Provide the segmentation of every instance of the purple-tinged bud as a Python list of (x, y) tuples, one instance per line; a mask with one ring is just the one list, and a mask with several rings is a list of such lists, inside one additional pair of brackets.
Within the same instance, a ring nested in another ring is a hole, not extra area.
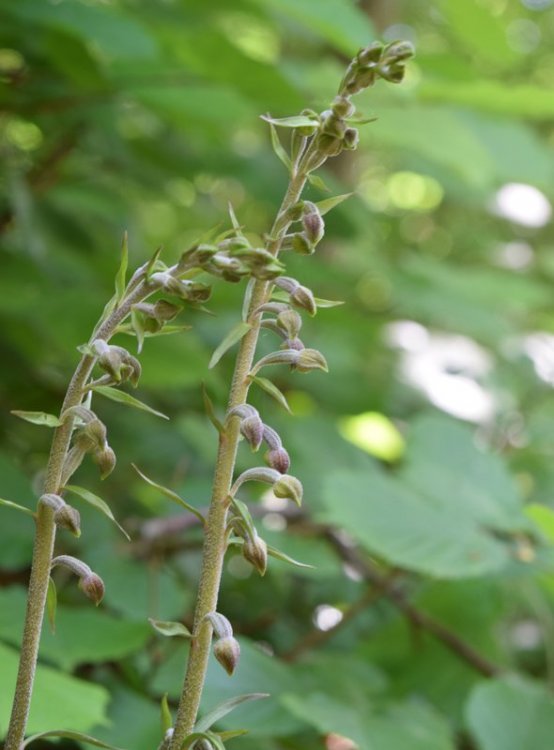
[(318, 210), (305, 214), (302, 220), (305, 235), (307, 240), (313, 246), (317, 245), (323, 237), (325, 226), (324, 221)]
[(75, 537), (79, 538), (81, 534), (80, 523), (80, 514), (76, 509), (64, 502), (54, 513), (54, 520), (57, 526), (70, 531)]
[(264, 426), (262, 421), (258, 414), (243, 419), (240, 424), (240, 432), (250, 445), (253, 451), (256, 452), (259, 448), (263, 440), (264, 430)]
[(303, 493), (303, 488), (301, 482), (296, 477), (289, 475), (282, 475), (279, 479), (273, 486), (273, 492), (275, 496), (279, 498), (292, 500), (296, 505), (300, 507), (302, 503)]
[(256, 533), (254, 537), (247, 536), (242, 547), (242, 553), (244, 558), (249, 562), (250, 562), (257, 572), (263, 577), (267, 569), (268, 558), (267, 545), (265, 541), (261, 538)]
[(214, 644), (213, 650), (216, 659), (224, 668), (228, 675), (232, 675), (238, 664), (240, 656), (240, 646), (237, 640), (232, 636), (219, 639)]
[(96, 462), (100, 469), (101, 475), (101, 479), (105, 479), (113, 470), (116, 464), (116, 455), (110, 446), (106, 443), (104, 447), (93, 455), (93, 460)]
[(298, 372), (305, 373), (312, 371), (310, 370), (319, 369), (328, 372), (328, 366), (325, 358), (318, 350), (312, 349), (302, 349), (299, 354), (298, 360), (295, 366)]
[(283, 341), (283, 343), (280, 348), (283, 349), (290, 349), (298, 351), (302, 351), (305, 347), (303, 343), (299, 338), (295, 338), (291, 339), (288, 338)]
[(288, 452), (282, 447), (271, 449), (265, 453), (264, 459), (269, 466), (282, 474), (286, 474), (290, 466), (290, 458)]
[(343, 120), (335, 115), (331, 110), (328, 110), (322, 114), (321, 134), (340, 139), (343, 137), (345, 128), (346, 127)]
[(359, 141), (359, 131), (355, 128), (347, 128), (343, 140), (344, 148), (348, 150), (354, 150), (357, 148)]
[(91, 573), (82, 577), (79, 582), (79, 587), (92, 602), (97, 606), (98, 606), (104, 597), (105, 587), (101, 578), (95, 573), (91, 572)]

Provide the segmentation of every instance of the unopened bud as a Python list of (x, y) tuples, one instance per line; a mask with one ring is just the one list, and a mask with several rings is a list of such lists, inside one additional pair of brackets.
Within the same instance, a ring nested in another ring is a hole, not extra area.
[(317, 209), (315, 211), (305, 214), (302, 220), (305, 235), (309, 243), (313, 246), (317, 245), (323, 237), (325, 226), (324, 221)]
[(309, 255), (313, 253), (315, 248), (314, 247), (307, 237), (305, 233), (296, 233), (292, 235), (291, 242), (291, 246), (293, 251), (299, 254), (304, 255)]
[(405, 40), (398, 40), (400, 41), (395, 41), (386, 46), (383, 56), (383, 62), (400, 62), (405, 61), (411, 58), (415, 55), (415, 49), (412, 43)]
[(286, 335), (290, 338), (296, 338), (302, 326), (302, 317), (294, 310), (288, 308), (278, 314), (277, 319), (277, 324)]
[[(309, 137), (314, 134), (317, 130), (319, 126), (315, 121), (313, 126), (303, 126), (298, 128), (297, 130), (300, 135), (307, 137)], [(319, 120), (319, 115), (313, 110), (309, 109), (305, 109), (300, 113), (304, 116), (311, 117), (315, 120)]]
[(318, 369), (328, 372), (328, 366), (325, 357), (318, 350), (312, 349), (304, 349), (300, 351), (298, 359), (295, 366), (298, 371), (302, 373), (310, 372), (311, 370)]
[(243, 419), (240, 424), (240, 432), (250, 445), (253, 451), (257, 451), (259, 448), (263, 440), (264, 430), (264, 426), (260, 417), (256, 414)]
[(116, 455), (110, 446), (106, 443), (104, 447), (93, 455), (94, 460), (100, 468), (101, 475), (101, 479), (105, 479), (113, 470), (116, 464)]
[(379, 61), (383, 52), (384, 46), (381, 42), (376, 41), (359, 51), (355, 59), (361, 67), (366, 67)]
[(347, 128), (345, 132), (343, 140), (344, 148), (348, 150), (354, 150), (357, 148), (359, 141), (359, 131), (355, 128)]
[(282, 474), (286, 474), (290, 466), (290, 458), (288, 452), (282, 447), (271, 449), (265, 453), (264, 459), (269, 466)]
[(332, 104), (332, 110), (334, 114), (338, 117), (343, 119), (351, 116), (355, 111), (355, 107), (347, 97), (338, 95), (333, 101)]
[(280, 475), (278, 472), (271, 468), (265, 467), (256, 467), (254, 468), (248, 469), (241, 473), (232, 486), (230, 492), (231, 497), (234, 497), (241, 485), (248, 481), (255, 481), (267, 483), (272, 485), (279, 479)]
[(342, 150), (342, 132), (340, 137), (339, 137), (325, 133), (320, 133), (317, 137), (316, 145), (318, 153), (330, 157), (337, 156)]
[(292, 500), (296, 505), (301, 506), (303, 495), (303, 488), (301, 482), (296, 477), (289, 475), (283, 475), (273, 486), (273, 492), (275, 496), (279, 498)]
[(88, 598), (98, 607), (104, 596), (105, 588), (103, 581), (97, 574), (90, 572), (89, 574), (82, 577), (79, 582), (79, 586)]
[(70, 531), (77, 538), (81, 536), (80, 521), (80, 513), (74, 508), (64, 502), (54, 513), (54, 520), (57, 526)]
[(317, 311), (317, 307), (313, 293), (307, 287), (299, 285), (295, 291), (290, 294), (290, 301), (296, 306), (307, 311), (310, 316), (314, 316)]
[(285, 349), (290, 349), (298, 351), (303, 350), (305, 347), (303, 343), (298, 337), (292, 339), (288, 338), (284, 340), (280, 348)]
[(240, 646), (237, 640), (232, 636), (230, 637), (222, 638), (216, 641), (213, 648), (214, 654), (217, 660), (224, 668), (228, 675), (232, 675), (238, 664), (240, 656)]
[(81, 450), (88, 453), (97, 451), (102, 449), (106, 445), (107, 431), (105, 425), (99, 419), (95, 418), (76, 430), (74, 441), (75, 445)]
[(268, 555), (266, 542), (256, 534), (253, 538), (249, 536), (246, 538), (242, 547), (242, 552), (243, 556), (255, 569), (261, 576), (264, 576), (267, 569)]

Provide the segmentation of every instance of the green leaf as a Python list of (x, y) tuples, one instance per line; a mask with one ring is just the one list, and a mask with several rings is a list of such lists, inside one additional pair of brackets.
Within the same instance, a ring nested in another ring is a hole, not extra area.
[(186, 626), (179, 622), (155, 620), (156, 619), (149, 618), (149, 622), (156, 631), (167, 637), (173, 637), (177, 636), (187, 638), (192, 638), (192, 634)]
[(0, 499), (0, 505), (13, 509), (21, 511), (21, 512), (34, 518), (36, 514), (30, 509), (11, 501), (1, 498)]
[(187, 750), (192, 747), (196, 740), (201, 739), (206, 739), (210, 741), (213, 747), (217, 750), (226, 750), (220, 736), (211, 732), (194, 732), (186, 737), (181, 747), (183, 750)]
[(293, 715), (304, 720), (323, 734), (336, 733), (349, 738), (364, 750), (443, 750), (454, 750), (455, 746), (451, 730), (446, 720), (429, 707), (422, 703), (387, 703), (379, 710), (368, 704), (367, 698), (358, 689), (358, 694), (353, 693), (349, 701), (320, 691), (303, 694), (286, 695), (282, 697), (282, 702)]
[(292, 565), (296, 567), (307, 569), (313, 569), (316, 567), (309, 564), (303, 563), (293, 558), (281, 551), (267, 544), (267, 551), (269, 555), (277, 559)]
[(321, 215), (324, 215), (343, 202), (349, 198), (354, 194), (352, 193), (347, 193), (330, 198), (320, 201), (315, 204), (317, 207)]
[(126, 230), (123, 236), (120, 265), (115, 278), (115, 289), (118, 303), (122, 300), (126, 289), (126, 277), (128, 266), (128, 234)]
[(204, 406), (208, 417), (213, 426), (215, 427), (219, 434), (223, 434), (225, 430), (223, 425), (221, 421), (217, 418), (213, 404), (210, 398), (206, 388), (205, 383), (202, 383), (202, 390)]
[(340, 300), (330, 300), (318, 298), (316, 296), (315, 300), (317, 308), (331, 308), (343, 305), (346, 303)]
[(287, 412), (292, 413), (292, 412), (284, 394), (280, 390), (273, 382), (266, 378), (258, 376), (254, 376), (250, 380), (255, 383), (279, 403)]
[(272, 147), (274, 152), (290, 173), (292, 165), (291, 160), (289, 156), (282, 145), (280, 140), (276, 129), (274, 125), (270, 121), (270, 132)]
[(166, 692), (161, 699), (160, 710), (161, 729), (163, 736), (173, 725), (173, 721), (170, 709), (168, 703), (168, 696)]
[(251, 693), (237, 696), (221, 703), (199, 720), (195, 726), (195, 731), (200, 732), (209, 730), (214, 724), (234, 710), (238, 706), (247, 702), (258, 700), (269, 697), (269, 693)]
[(56, 629), (56, 622), (57, 596), (57, 591), (55, 583), (52, 577), (49, 577), (46, 602), (46, 607), (48, 620), (52, 634), (54, 634)]
[(108, 504), (101, 498), (85, 488), (73, 485), (66, 485), (63, 489), (76, 495), (108, 517), (117, 527), (126, 538), (130, 542), (130, 537), (123, 527), (116, 520)]
[(53, 428), (59, 427), (63, 423), (57, 416), (43, 412), (37, 411), (28, 411), (12, 410), (10, 413), (26, 421), (36, 425), (45, 426)]
[(421, 417), (412, 428), (405, 463), (394, 477), (376, 465), (368, 465), (367, 471), (332, 472), (325, 483), (322, 498), (326, 508), (322, 518), (347, 530), (373, 554), (381, 556), (389, 563), (437, 577), (460, 578), (482, 575), (500, 570), (515, 559), (514, 537), (530, 528), (515, 485), (500, 458), (482, 451), (476, 447), (470, 430), (445, 417)]
[(526, 516), (536, 524), (542, 533), (550, 543), (554, 543), (554, 510), (548, 506), (535, 503), (530, 503), (525, 506), (524, 511)]
[(330, 192), (330, 189), (321, 177), (312, 173), (308, 174), (308, 180), (310, 184), (318, 189), (322, 192)]
[(251, 328), (250, 324), (241, 321), (234, 326), (215, 350), (209, 362), (209, 369), (212, 369), (220, 360), (225, 353), (234, 345), (240, 341)]
[(51, 737), (72, 739), (93, 746), (110, 750), (121, 750), (121, 749), (90, 736), (80, 732), (65, 730), (50, 730), (52, 731), (43, 732), (36, 734), (26, 739), (22, 744), (22, 748), (25, 748), (38, 739), (43, 739)]
[(317, 126), (319, 122), (316, 118), (302, 115), (300, 115), (282, 118), (273, 118), (268, 115), (261, 115), (261, 119), (269, 123), (278, 127), (292, 128)]
[(205, 521), (204, 517), (199, 510), (192, 505), (183, 500), (178, 494), (166, 487), (153, 481), (149, 478), (134, 464), (131, 464), (137, 473), (145, 482), (159, 491), (159, 492), (172, 501), (183, 508), (192, 513), (201, 521), (202, 525), (204, 525)]
[[(99, 724), (105, 723), (106, 717), (105, 713), (110, 699), (109, 694), (105, 688), (68, 675), (39, 663), (37, 668), (31, 709), (29, 717), (28, 730), (31, 734), (49, 731), (56, 731), (57, 726), (71, 726), (75, 732), (87, 732)], [(0, 643), (0, 663), (2, 667), (2, 678), (0, 682), (0, 726), (7, 728), (19, 661), (18, 652)]]
[(247, 505), (243, 502), (237, 498), (232, 498), (232, 505), (237, 512), (238, 516), (242, 519), (248, 532), (251, 537), (254, 537), (256, 533), (252, 517), (249, 510)]
[(161, 246), (156, 249), (156, 250), (150, 259), (146, 268), (146, 278), (149, 279), (152, 274), (156, 271), (162, 269), (158, 269), (158, 262), (163, 249), (163, 247)]
[(479, 745), (480, 750), (551, 750), (554, 733), (554, 699), (545, 685), (514, 675), (479, 683), (473, 690), (466, 706), (466, 723)]
[(118, 332), (134, 334), (137, 340), (137, 350), (140, 355), (142, 351), (145, 335), (145, 331), (140, 313), (136, 309), (131, 309), (131, 323), (129, 327), (125, 327), (121, 326), (118, 331)]
[(164, 419), (169, 420), (169, 417), (147, 405), (134, 397), (123, 391), (118, 390), (110, 386), (99, 385), (93, 387), (91, 390), (115, 402), (135, 408), (147, 412)]

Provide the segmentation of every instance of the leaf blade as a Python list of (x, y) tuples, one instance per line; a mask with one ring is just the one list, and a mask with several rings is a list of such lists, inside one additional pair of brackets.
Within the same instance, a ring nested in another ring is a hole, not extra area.
[(219, 704), (201, 719), (197, 723), (195, 727), (195, 732), (206, 732), (215, 723), (227, 715), (240, 705), (244, 703), (269, 697), (269, 693), (250, 693), (248, 694), (243, 694), (227, 700)]
[(115, 402), (135, 408), (147, 412), (164, 419), (169, 420), (168, 416), (154, 409), (138, 399), (123, 391), (118, 390), (110, 386), (100, 385), (96, 385), (91, 390)]
[(36, 734), (26, 739), (22, 745), (22, 750), (36, 740), (51, 737), (55, 737), (73, 739), (91, 745), (109, 750), (121, 750), (121, 748), (111, 745), (86, 734), (80, 732), (65, 730), (52, 730)]
[(279, 403), (288, 413), (292, 414), (292, 412), (285, 396), (273, 382), (266, 378), (258, 376), (251, 377), (251, 382), (254, 382)]
[(121, 531), (128, 541), (131, 541), (130, 537), (123, 527), (119, 523), (114, 516), (108, 504), (104, 500), (87, 489), (74, 485), (66, 485), (63, 489), (76, 495), (108, 517), (118, 528)]
[(4, 499), (5, 498), (0, 498), (0, 505), (22, 512), (34, 518), (36, 514), (32, 510), (16, 503), (12, 501)]
[(58, 427), (63, 423), (57, 416), (47, 413), (39, 411), (32, 411), (12, 410), (10, 413), (23, 420), (36, 425), (54, 428)]
[(193, 638), (192, 634), (186, 626), (179, 622), (157, 620), (152, 618), (148, 618), (151, 625), (157, 632), (167, 637), (176, 637)]
[(123, 235), (120, 265), (116, 274), (115, 281), (115, 288), (117, 300), (119, 303), (121, 301), (124, 295), (126, 286), (126, 277), (128, 266), (128, 234), (126, 230)]
[(148, 484), (159, 491), (159, 492), (172, 501), (195, 515), (204, 526), (205, 523), (205, 518), (199, 510), (184, 500), (176, 493), (170, 489), (156, 482), (148, 477), (134, 464), (131, 464), (133, 468), (140, 477)]
[(235, 344), (241, 340), (252, 327), (251, 324), (239, 321), (224, 338), (215, 350), (210, 360), (208, 367), (211, 369), (216, 366), (225, 353)]

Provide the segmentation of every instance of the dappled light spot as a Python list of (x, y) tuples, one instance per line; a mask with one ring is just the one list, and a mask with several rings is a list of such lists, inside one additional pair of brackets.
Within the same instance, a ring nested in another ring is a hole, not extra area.
[(353, 742), (347, 738), (336, 734), (329, 734), (326, 739), (326, 750), (357, 750), (358, 746)]
[(313, 616), (314, 625), (320, 630), (325, 631), (332, 629), (342, 621), (343, 617), (343, 613), (337, 608), (326, 604), (317, 606)]
[(494, 212), (505, 218), (525, 226), (539, 228), (547, 224), (551, 217), (552, 209), (550, 202), (542, 192), (533, 186), (521, 183), (507, 183), (497, 192), (492, 207)]
[(395, 172), (388, 178), (386, 187), (391, 205), (395, 208), (416, 211), (429, 211), (434, 209), (441, 203), (444, 196), (443, 188), (438, 181), (431, 177), (411, 172)]
[(384, 415), (377, 412), (367, 412), (358, 415), (342, 419), (339, 424), (339, 429), (343, 437), (361, 449), (383, 460), (391, 462), (398, 460), (404, 452), (404, 439), (392, 421)]
[(554, 335), (544, 332), (535, 332), (525, 337), (523, 345), (524, 351), (532, 361), (536, 373), (540, 379), (550, 384), (554, 384)]

